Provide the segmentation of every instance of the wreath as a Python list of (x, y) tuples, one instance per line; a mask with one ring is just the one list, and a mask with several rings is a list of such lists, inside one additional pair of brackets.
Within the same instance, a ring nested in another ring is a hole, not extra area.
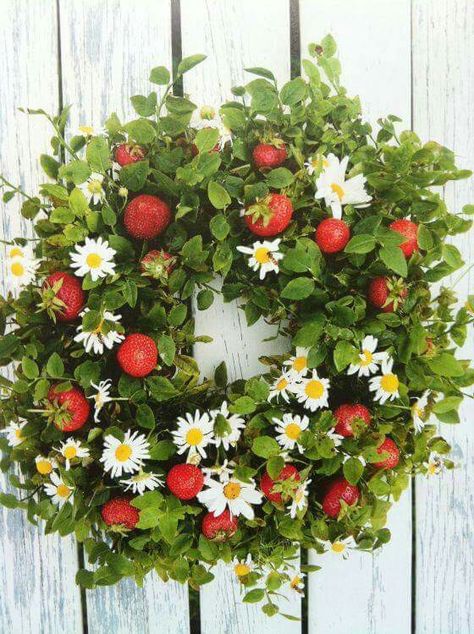
[[(302, 593), (304, 574), (317, 566), (294, 566), (299, 547), (347, 556), (351, 549), (375, 551), (390, 539), (386, 514), (414, 476), (452, 468), (448, 443), (437, 434), (437, 422), (456, 423), (465, 388), (474, 382), (469, 363), (454, 356), (473, 320), (473, 298), (460, 308), (451, 286), (432, 286), (464, 265), (458, 249), (445, 238), (469, 230), (474, 205), (451, 214), (436, 187), (471, 175), (456, 168), (453, 153), (435, 142), (422, 143), (413, 131), (397, 131), (395, 115), (379, 120), (377, 133), (362, 120), (359, 99), (349, 97), (342, 85), (334, 40), (328, 35), (302, 63), (306, 78), (296, 77), (278, 89), (273, 73), (263, 68), (246, 69), (257, 78), (232, 90), (233, 98), (218, 108), (197, 105), (174, 89), (185, 73), (204, 60), (203, 54), (182, 59), (172, 80), (166, 67), (153, 68), (149, 77), (157, 90), (130, 98), (138, 117), (124, 124), (113, 113), (99, 132), (82, 126), (75, 136), (65, 134), (68, 107), (55, 117), (36, 109), (27, 112), (46, 117), (54, 129), (51, 154), (39, 158), (48, 178), (31, 196), (2, 177), (3, 202), (22, 195), (21, 214), (34, 223), (35, 237), (5, 241), (8, 293), (1, 301), (0, 364), (14, 366), (9, 378), (1, 377), (2, 469), (16, 468), (9, 478), (20, 494), (1, 493), (2, 504), (24, 509), (32, 522), (44, 520), (46, 533), (75, 534), (86, 550), (92, 569), (78, 571), (77, 582), (87, 588), (114, 583), (129, 575), (139, 583), (150, 570), (197, 588), (213, 579), (212, 568), (220, 559), (233, 565), (248, 602), (265, 601), (262, 608), (268, 616), (279, 612), (277, 599), (284, 585)], [(262, 358), (265, 373), (228, 384), (224, 362), (203, 383), (191, 347), (210, 338), (194, 331), (193, 310), (206, 310), (218, 294), (225, 302), (239, 300), (249, 326), (262, 319), (288, 341), (288, 352)]]

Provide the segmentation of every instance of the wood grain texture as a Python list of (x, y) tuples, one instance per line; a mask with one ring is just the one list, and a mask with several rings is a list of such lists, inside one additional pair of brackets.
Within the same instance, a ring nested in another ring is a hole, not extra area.
[[(204, 63), (185, 76), (185, 92), (189, 93), (193, 101), (201, 105), (218, 105), (231, 97), (230, 87), (250, 81), (254, 77), (243, 71), (244, 67), (263, 66), (273, 69), (281, 86), (290, 76), (289, 9), (287, 0), (266, 0), (256, 3), (249, 0), (182, 0), (181, 9), (183, 57), (194, 53), (205, 53), (209, 57)], [(211, 308), (203, 312), (196, 311), (196, 332), (213, 336), (213, 343), (196, 345), (194, 353), (205, 375), (209, 376), (222, 359), (228, 366), (230, 380), (263, 372), (263, 366), (257, 361), (260, 355), (288, 349), (286, 341), (262, 342), (264, 338), (275, 335), (275, 330), (260, 321), (249, 329), (245, 322), (245, 316), (236, 303), (226, 304), (217, 299)], [(300, 632), (300, 622), (290, 622), (280, 616), (269, 619), (263, 615), (259, 605), (244, 604), (233, 571), (227, 566), (218, 566), (215, 581), (201, 589), (201, 630), (203, 634), (245, 634), (249, 632), (290, 634)], [(299, 597), (294, 593), (281, 606), (283, 612), (299, 616), (301, 607)]]
[[(34, 191), (38, 184), (46, 179), (39, 166), (38, 155), (47, 151), (51, 134), (48, 124), (38, 117), (30, 117), (18, 111), (19, 106), (42, 107), (53, 114), (58, 109), (58, 92), (56, 22), (56, 6), (48, 0), (41, 0), (27, 4), (18, 0), (6, 0), (0, 3), (0, 141), (1, 171), (12, 183), (19, 184), (27, 191)], [(42, 527), (29, 524), (23, 512), (1, 508), (0, 513), (0, 585), (2, 592), (0, 603), (0, 631), (21, 634), (70, 632), (76, 634), (82, 633), (80, 594), (74, 583), (74, 577), (77, 567), (77, 554), (74, 539), (55, 536), (44, 536)], [(31, 235), (31, 224), (20, 217), (20, 199), (14, 199), (8, 205), (0, 204), (0, 234), (2, 238)], [(2, 295), (5, 289), (4, 251), (1, 247), (1, 277)], [(0, 474), (0, 490), (4, 491), (9, 489), (6, 475)]]
[[(421, 634), (440, 632), (448, 634), (462, 634), (474, 631), (474, 448), (472, 428), (474, 405), (472, 399), (466, 399), (461, 408), (461, 426), (440, 425), (440, 431), (453, 447), (452, 458), (457, 465), (457, 469), (434, 478), (418, 480), (416, 490), (416, 520), (417, 574), (416, 633)], [(432, 138), (454, 149), (459, 167), (474, 169), (474, 72), (472, 64), (474, 57), (474, 4), (469, 0), (437, 0), (431, 3), (415, 0), (413, 18), (414, 128), (425, 142)], [(450, 210), (457, 211), (474, 200), (474, 178), (446, 186), (445, 198)], [(462, 303), (473, 289), (474, 279), (472, 271), (454, 285), (459, 273), (444, 281), (445, 287), (453, 285)], [(467, 264), (473, 260), (472, 233), (453, 238), (453, 243), (460, 249)], [(459, 358), (472, 358), (474, 338), (472, 331)]]
[[(334, 0), (329, 3), (322, 0), (301, 0), (300, 7), (302, 57), (308, 57), (307, 46), (310, 42), (319, 41), (329, 32), (335, 37), (343, 70), (342, 83), (348, 88), (349, 94), (358, 94), (362, 102), (364, 117), (374, 124), (379, 117), (392, 113), (401, 117), (406, 128), (410, 128), (411, 106), (410, 56), (411, 52), (410, 17), (410, 0), (362, 0), (352, 3), (341, 0)], [(400, 502), (392, 509), (389, 519), (389, 527), (393, 532), (392, 542), (376, 555), (352, 552), (347, 561), (331, 560), (331, 555), (310, 557), (313, 562), (324, 567), (309, 577), (309, 631), (313, 634), (345, 634), (350, 631), (354, 634), (408, 634), (410, 629), (411, 575), (411, 495), (407, 491)], [(342, 583), (344, 584), (344, 600), (340, 607), (335, 602), (335, 597), (339, 596)]]
[[(107, 116), (114, 110), (122, 120), (137, 117), (129, 101), (131, 94), (146, 94), (156, 87), (148, 82), (149, 70), (156, 65), (171, 66), (171, 24), (170, 5), (169, 1), (141, 0), (132, 3), (126, 0), (108, 0), (99, 4), (94, 0), (60, 0), (60, 16), (62, 55), (61, 60), (64, 102), (73, 104), (70, 129), (73, 133), (79, 125), (91, 125), (99, 129)], [(117, 586), (87, 592), (87, 613), (90, 634), (101, 634), (109, 631), (115, 634), (146, 634), (159, 631), (164, 634), (181, 634), (189, 631), (187, 588), (173, 582), (165, 584), (153, 573), (147, 577), (142, 590), (129, 580), (122, 582)]]

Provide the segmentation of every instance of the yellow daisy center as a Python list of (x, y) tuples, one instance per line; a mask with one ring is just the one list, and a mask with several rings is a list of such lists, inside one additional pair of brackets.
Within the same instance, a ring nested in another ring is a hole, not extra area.
[(123, 444), (122, 444), (117, 447), (115, 451), (115, 455), (116, 459), (120, 462), (125, 462), (129, 459), (132, 454), (132, 449), (129, 445)]
[(316, 399), (321, 398), (324, 392), (324, 387), (320, 380), (310, 380), (305, 387), (305, 392), (308, 397), (312, 399)]
[(186, 437), (186, 443), (192, 446), (196, 446), (199, 445), (202, 441), (204, 437), (203, 433), (200, 429), (196, 428), (192, 428), (187, 432)]
[(15, 437), (19, 440), (23, 439), (22, 429), (18, 429), (16, 430), (15, 431)]
[(102, 189), (102, 185), (100, 181), (98, 180), (92, 180), (88, 182), (87, 187), (90, 193), (93, 194), (100, 194)]
[(100, 334), (102, 333), (102, 329), (104, 322), (103, 318), (97, 327), (93, 332), (93, 334)]
[(89, 253), (91, 254), (87, 255), (86, 262), (89, 268), (94, 269), (99, 268), (102, 262), (102, 257), (96, 253)]
[(373, 354), (369, 351), (367, 349), (363, 349), (360, 361), (360, 365), (365, 367), (371, 364), (373, 360)]
[(9, 252), (9, 256), (12, 258), (17, 257), (21, 257), (24, 255), (23, 250), (19, 247), (13, 247)]
[(269, 249), (265, 247), (261, 247), (256, 249), (254, 256), (256, 260), (259, 264), (265, 264), (269, 262), (270, 262), (270, 260)]
[(424, 408), (422, 408), (415, 403), (412, 407), (411, 412), (412, 410), (412, 416), (415, 417), (423, 418), (424, 414)]
[(434, 475), (437, 473), (438, 465), (436, 462), (431, 462), (428, 466), (428, 471), (429, 475)]
[(332, 551), (340, 554), (341, 553), (345, 551), (346, 547), (346, 546), (343, 542), (337, 541), (332, 544), (331, 549)]
[(288, 386), (288, 382), (285, 378), (281, 378), (276, 385), (276, 389), (280, 391), (282, 391)]
[(296, 423), (293, 422), (288, 424), (285, 430), (285, 432), (288, 438), (292, 440), (297, 440), (300, 436), (302, 432), (301, 427)]
[(343, 199), (345, 193), (343, 189), (340, 185), (336, 183), (332, 183), (331, 185), (331, 189), (338, 197), (340, 201), (342, 201), (342, 197)]
[(93, 127), (91, 126), (79, 126), (79, 131), (84, 134), (87, 135), (92, 135), (93, 133)]
[(238, 577), (242, 577), (245, 576), (249, 574), (251, 570), (249, 566), (243, 563), (239, 563), (234, 566), (234, 569), (235, 573)]
[(239, 497), (241, 491), (241, 487), (238, 483), (234, 482), (229, 482), (229, 483), (225, 485), (223, 491), (226, 498), (231, 500), (235, 499)]
[(298, 356), (300, 357), (295, 357), (295, 358), (292, 364), (292, 367), (295, 371), (300, 372), (306, 368), (307, 366), (307, 358), (303, 356)]
[(290, 587), (294, 589), (297, 588), (301, 581), (301, 577), (297, 575), (292, 579), (290, 583)]
[(24, 274), (25, 270), (24, 265), (20, 262), (13, 262), (11, 266), (11, 273), (15, 276), (20, 277)]
[(37, 472), (41, 474), (42, 475), (46, 475), (51, 473), (52, 471), (52, 465), (49, 461), (45, 460), (41, 460), (36, 463)]
[(77, 451), (76, 447), (73, 446), (69, 446), (64, 449), (63, 453), (65, 458), (69, 460), (75, 458), (77, 455)]
[(66, 498), (70, 496), (71, 490), (69, 487), (64, 484), (60, 484), (57, 488), (57, 495), (62, 498)]
[(398, 377), (394, 374), (387, 374), (382, 377), (381, 382), (381, 387), (383, 391), (390, 393), (394, 393), (398, 390), (399, 384)]

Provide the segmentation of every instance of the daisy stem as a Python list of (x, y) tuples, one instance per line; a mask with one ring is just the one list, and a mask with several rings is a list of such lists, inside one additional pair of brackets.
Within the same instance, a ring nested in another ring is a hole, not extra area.
[[(13, 185), (12, 183), (7, 180), (4, 176), (0, 174), (0, 180), (2, 184), (10, 188), (14, 192), (18, 193), (26, 198), (31, 201), (34, 201), (33, 197), (29, 195), (18, 186)], [(2, 240), (3, 243), (8, 244), (10, 244), (9, 243)]]

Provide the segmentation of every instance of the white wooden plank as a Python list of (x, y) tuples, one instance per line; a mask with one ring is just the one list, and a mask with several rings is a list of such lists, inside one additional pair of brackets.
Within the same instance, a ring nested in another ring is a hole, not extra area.
[[(149, 70), (156, 65), (171, 66), (171, 17), (169, 0), (140, 0), (132, 3), (126, 0), (108, 0), (99, 4), (94, 0), (60, 0), (60, 15), (62, 55), (62, 71), (64, 102), (73, 104), (70, 129), (73, 133), (79, 125), (90, 125), (100, 128), (108, 114), (114, 111), (124, 120), (135, 116), (129, 100), (130, 95), (148, 93), (152, 88), (148, 81)], [(153, 573), (146, 578), (144, 590), (137, 588), (133, 582), (125, 581), (116, 586), (87, 592), (87, 608), (89, 632), (95, 634), (110, 631), (120, 634), (144, 634), (154, 632), (177, 634), (189, 631), (188, 597), (187, 588), (173, 582), (165, 584)]]
[[(250, 66), (266, 66), (274, 71), (280, 84), (290, 78), (289, 11), (287, 0), (265, 0), (257, 3), (250, 0), (182, 0), (181, 9), (183, 57), (197, 52), (209, 55), (205, 62), (185, 76), (185, 90), (197, 104), (218, 105), (231, 96), (230, 88), (253, 78), (242, 70)], [(274, 330), (259, 323), (247, 329), (244, 316), (235, 303), (226, 305), (216, 300), (211, 308), (201, 313), (196, 311), (196, 332), (213, 336), (213, 343), (196, 345), (194, 352), (204, 374), (209, 375), (221, 360), (225, 359), (231, 380), (261, 372), (263, 368), (257, 360), (260, 355), (287, 349), (286, 342), (261, 342), (264, 338), (274, 334)], [(242, 604), (239, 587), (229, 567), (219, 566), (215, 581), (201, 589), (201, 630), (203, 634), (231, 634), (257, 632), (264, 634), (268, 632), (290, 634), (300, 632), (300, 623), (290, 622), (279, 617), (269, 619), (263, 615), (258, 605)], [(300, 599), (295, 596), (282, 603), (282, 611), (296, 615), (300, 613)]]
[[(410, 72), (410, 0), (361, 0), (351, 3), (341, 0), (333, 0), (329, 3), (322, 0), (300, 0), (300, 15), (302, 57), (308, 57), (307, 46), (311, 41), (320, 41), (325, 34), (330, 33), (336, 38), (343, 70), (343, 82), (351, 94), (360, 94), (365, 117), (374, 124), (380, 116), (397, 113), (404, 121), (405, 127), (410, 128), (411, 77)], [(374, 556), (353, 552), (346, 562), (311, 555), (311, 561), (323, 566), (322, 570), (309, 577), (309, 631), (315, 634), (323, 633), (344, 634), (350, 631), (359, 634), (401, 634), (410, 632), (411, 572), (411, 496), (408, 491), (390, 515), (389, 527), (392, 531), (392, 542)], [(344, 590), (343, 610), (334, 600), (340, 595), (342, 583)]]
[[(41, 107), (54, 114), (58, 107), (57, 47), (56, 31), (57, 25), (55, 3), (45, 0), (26, 4), (18, 0), (5, 0), (0, 5), (0, 155), (2, 159), (1, 172), (13, 183), (20, 183), (25, 190), (33, 191), (46, 179), (39, 166), (38, 157), (41, 152), (47, 152), (51, 130), (46, 122), (37, 117), (29, 117), (16, 109), (21, 106)], [(56, 535), (44, 537), (42, 528), (30, 525), (22, 512), (4, 509), (0, 510), (0, 585), (2, 589), (2, 598), (0, 602), (0, 631), (27, 634), (46, 632), (53, 634), (61, 632), (82, 633), (80, 592), (73, 582), (78, 563), (75, 542), (71, 537), (63, 539)], [(32, 235), (30, 223), (22, 219), (19, 212), (20, 200), (15, 200), (0, 207), (0, 234), (2, 238)], [(0, 477), (0, 490), (8, 489), (7, 478), (3, 473)], [(1, 282), (5, 279), (4, 257), (2, 253)]]
[[(450, 634), (474, 631), (474, 543), (472, 527), (474, 523), (474, 452), (472, 431), (473, 401), (467, 398), (461, 409), (462, 424), (458, 426), (440, 425), (440, 432), (453, 447), (452, 457), (458, 466), (456, 470), (434, 478), (419, 480), (416, 489), (416, 631), (420, 634), (439, 632)], [(424, 140), (434, 139), (455, 150), (459, 166), (472, 169), (474, 163), (474, 114), (472, 108), (474, 96), (474, 6), (470, 0), (436, 0), (430, 3), (415, 0), (413, 18), (414, 127)], [(445, 187), (445, 196), (449, 209), (456, 211), (474, 200), (474, 178)], [(455, 237), (453, 242), (461, 251), (467, 264), (473, 261), (472, 234)], [(474, 277), (470, 272), (455, 287), (462, 302), (474, 286)], [(474, 339), (472, 331), (460, 357), (472, 358)], [(454, 274), (452, 281), (443, 281), (448, 288), (459, 275)]]

